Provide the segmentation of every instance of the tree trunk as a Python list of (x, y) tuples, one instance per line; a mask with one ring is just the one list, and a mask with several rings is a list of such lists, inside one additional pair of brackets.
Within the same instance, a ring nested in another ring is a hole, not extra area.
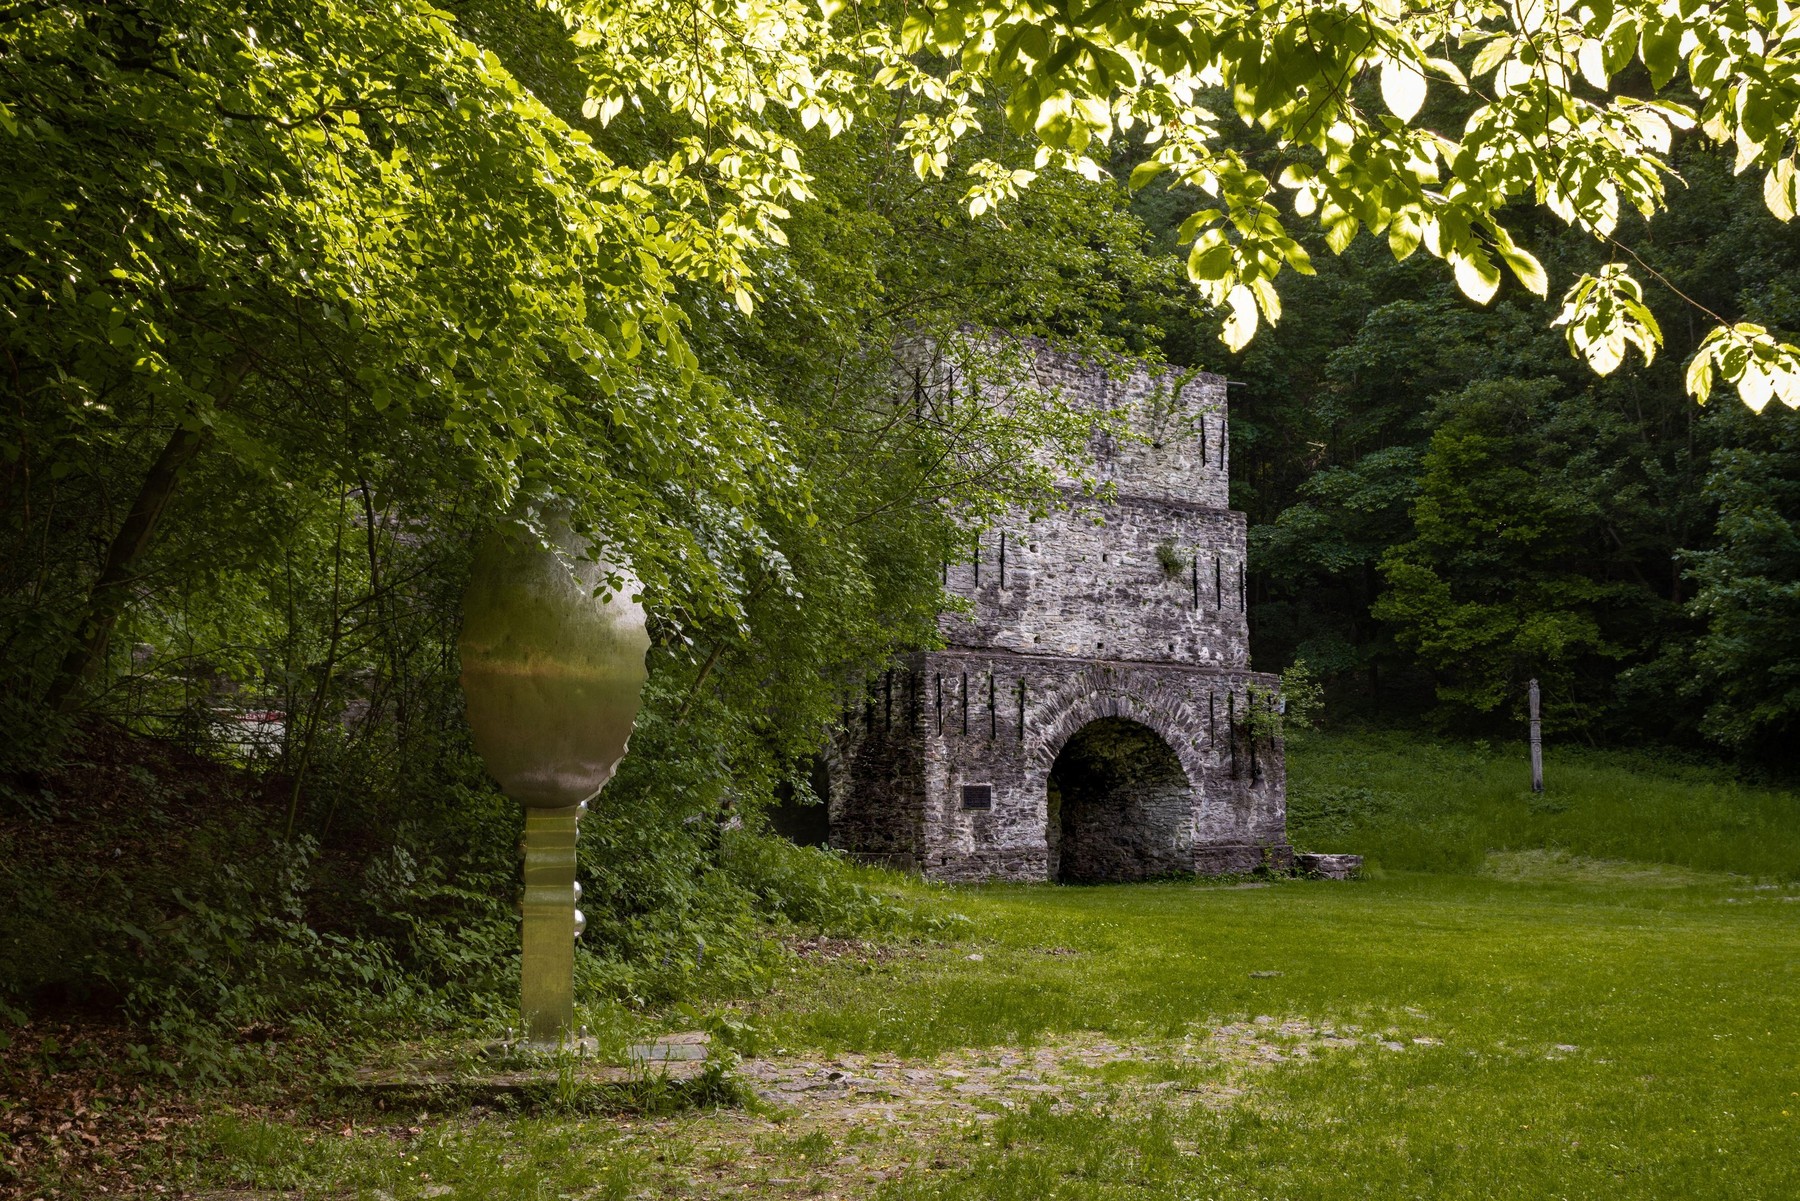
[(46, 695), (46, 706), (66, 714), (78, 705), (82, 687), (95, 675), (104, 661), (110, 638), (126, 602), (137, 565), (150, 544), (186, 467), (211, 439), (211, 429), (197, 431), (177, 427), (151, 467), (111, 545), (90, 594), (76, 642), (67, 653)]

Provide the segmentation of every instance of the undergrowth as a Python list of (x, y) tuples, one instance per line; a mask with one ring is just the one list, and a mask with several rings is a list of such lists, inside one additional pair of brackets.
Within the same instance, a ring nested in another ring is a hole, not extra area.
[[(358, 1040), (405, 1028), (420, 1036), (497, 1035), (516, 1020), (519, 810), (472, 774), (448, 778), (425, 805), (388, 795), (384, 807), (343, 802), (329, 844), (306, 832), (282, 837), (286, 782), (113, 730), (97, 728), (55, 764), (27, 776), (13, 772), (0, 813), (0, 988), (0, 1018), (71, 1017), (129, 1025), (124, 1067), (176, 1081), (265, 1074), (272, 1055), (329, 1066)], [(684, 820), (680, 810), (601, 810), (583, 823), (580, 863), (590, 927), (576, 954), (580, 1019), (614, 1041), (624, 1041), (676, 1003), (691, 1007), (766, 989), (783, 963), (784, 932), (890, 939), (934, 937), (967, 923), (929, 892), (901, 902), (893, 877), (750, 828)]]

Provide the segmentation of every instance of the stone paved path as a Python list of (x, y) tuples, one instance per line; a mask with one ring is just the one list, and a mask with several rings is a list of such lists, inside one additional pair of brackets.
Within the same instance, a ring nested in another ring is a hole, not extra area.
[[(989, 1117), (1045, 1097), (1061, 1108), (1100, 1099), (1108, 1083), (1130, 1092), (1173, 1089), (1228, 1099), (1240, 1094), (1243, 1071), (1312, 1057), (1326, 1050), (1374, 1046), (1403, 1050), (1395, 1032), (1375, 1034), (1354, 1026), (1320, 1026), (1303, 1020), (1264, 1018), (1227, 1024), (1166, 1041), (1117, 1042), (1094, 1036), (1059, 1039), (1027, 1049), (998, 1048), (957, 1052), (927, 1061), (907, 1061), (851, 1054), (829, 1059), (796, 1057), (745, 1060), (735, 1069), (767, 1104), (813, 1113), (832, 1111), (840, 1120)], [(1188, 1070), (1223, 1073), (1219, 1080), (1185, 1086), (1175, 1079), (1148, 1079)]]
[(732, 1069), (759, 1097), (761, 1109), (642, 1122), (625, 1136), (648, 1146), (679, 1142), (682, 1151), (658, 1159), (658, 1170), (634, 1195), (642, 1201), (677, 1197), (860, 1198), (873, 1196), (885, 1180), (955, 1168), (968, 1150), (970, 1132), (1015, 1110), (1043, 1103), (1054, 1112), (1101, 1111), (1123, 1115), (1148, 1105), (1201, 1106), (1213, 1109), (1255, 1103), (1256, 1078), (1267, 1071), (1336, 1054), (1386, 1055), (1438, 1045), (1436, 1038), (1266, 1015), (1253, 1020), (1197, 1026), (1175, 1039), (1114, 1040), (1095, 1034), (1070, 1035), (1032, 1046), (962, 1050), (922, 1060), (848, 1054), (832, 1057), (784, 1056), (746, 1059)]

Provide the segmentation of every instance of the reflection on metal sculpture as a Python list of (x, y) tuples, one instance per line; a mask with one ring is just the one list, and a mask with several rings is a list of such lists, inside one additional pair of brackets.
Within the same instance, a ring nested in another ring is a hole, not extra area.
[[(523, 913), (522, 1009), (527, 1040), (536, 1045), (559, 1045), (568, 1038), (573, 1019), (573, 942), (584, 926), (575, 878), (577, 821), (622, 759), (637, 714), (649, 642), (642, 607), (630, 598), (637, 584), (623, 567), (592, 560), (590, 545), (558, 519), (546, 522), (546, 546), (519, 523), (510, 523), (479, 547), (465, 598), (460, 652), (469, 723), (476, 749), (503, 790), (526, 807)], [(603, 585), (610, 575), (623, 583), (605, 595)]]

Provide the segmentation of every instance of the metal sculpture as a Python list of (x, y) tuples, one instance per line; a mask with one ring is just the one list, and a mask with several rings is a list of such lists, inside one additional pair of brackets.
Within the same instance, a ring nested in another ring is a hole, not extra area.
[(643, 609), (631, 596), (638, 586), (626, 568), (595, 559), (591, 542), (571, 531), (565, 519), (545, 519), (541, 536), (519, 520), (510, 521), (479, 546), (465, 598), (460, 643), (462, 681), (474, 746), (505, 793), (525, 807), (521, 1006), (526, 1039), (535, 1046), (562, 1046), (573, 1026), (573, 945), (584, 925), (575, 875), (577, 822), (623, 758), (638, 710), (649, 643)]

